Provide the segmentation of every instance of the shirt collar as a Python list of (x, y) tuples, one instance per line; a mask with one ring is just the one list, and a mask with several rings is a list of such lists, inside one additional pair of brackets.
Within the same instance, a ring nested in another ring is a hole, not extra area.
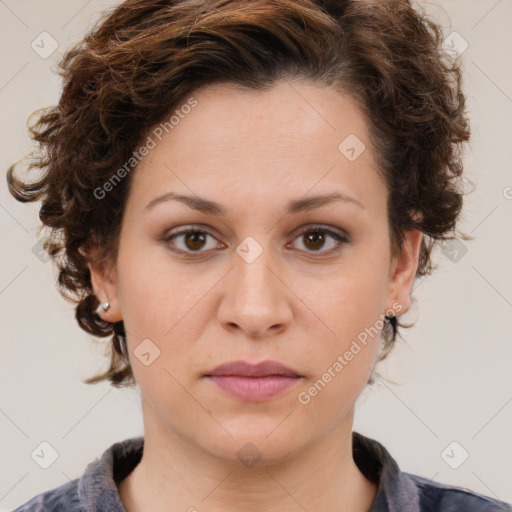
[(379, 486), (372, 506), (368, 512), (420, 512), (419, 496), (416, 484), (404, 473), (400, 469), (397, 463), (383, 445), (376, 441), (353, 431), (353, 457), (356, 464), (364, 475)]
[(142, 458), (144, 439), (142, 436), (125, 440), (114, 444), (104, 452), (102, 456), (89, 464), (78, 482), (77, 494), (84, 512), (126, 512), (121, 500), (117, 486), (136, 466)]
[[(104, 452), (102, 456), (89, 464), (79, 481), (77, 491), (81, 506), (85, 512), (126, 512), (121, 501), (117, 485), (132, 471), (142, 458), (144, 437), (135, 437), (114, 444)], [(377, 484), (377, 493), (369, 512), (420, 512), (418, 492), (416, 485), (405, 473), (401, 472), (396, 462), (382, 444), (353, 431), (352, 440), (354, 461), (363, 474), (370, 480)]]

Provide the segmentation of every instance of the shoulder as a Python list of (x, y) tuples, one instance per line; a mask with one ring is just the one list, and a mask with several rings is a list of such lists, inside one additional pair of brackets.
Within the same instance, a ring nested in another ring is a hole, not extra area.
[(115, 443), (105, 450), (101, 456), (89, 463), (81, 477), (39, 494), (11, 512), (65, 512), (120, 511), (124, 510), (120, 499), (116, 482), (121, 480), (130, 473), (141, 460), (144, 443), (144, 437), (136, 437)]
[(13, 512), (83, 512), (80, 503), (77, 491), (78, 481), (77, 479), (60, 486), (36, 495), (24, 504), (13, 510)]
[(460, 511), (469, 512), (478, 512), (484, 510), (487, 512), (500, 512), (507, 511), (512, 512), (512, 505), (506, 503), (502, 501), (488, 497), (464, 488), (438, 483), (420, 476), (407, 473), (403, 473), (417, 486), (421, 511), (438, 512), (456, 512)]

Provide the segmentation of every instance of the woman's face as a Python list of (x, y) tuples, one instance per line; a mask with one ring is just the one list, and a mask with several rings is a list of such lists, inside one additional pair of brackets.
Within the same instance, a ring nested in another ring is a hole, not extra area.
[[(354, 403), (373, 369), (385, 314), (403, 314), (409, 306), (409, 295), (416, 270), (421, 233), (408, 231), (403, 252), (392, 261), (387, 216), (387, 190), (378, 173), (365, 119), (353, 100), (335, 90), (305, 82), (283, 80), (266, 92), (254, 92), (219, 83), (196, 92), (189, 106), (180, 110), (172, 125), (149, 132), (148, 152), (134, 172), (122, 222), (118, 258), (111, 273), (91, 266), (93, 283), (97, 296), (112, 306), (102, 317), (110, 321), (124, 320), (131, 364), (142, 395), (146, 437), (181, 441), (222, 459), (235, 460), (240, 449), (259, 451), (264, 460), (281, 460), (322, 440), (351, 430)], [(290, 368), (296, 376), (221, 376), (211, 377), (218, 365), (238, 361), (254, 364), (271, 360)], [(170, 193), (189, 199), (161, 198)], [(337, 199), (314, 199), (337, 194)], [(190, 228), (198, 233), (178, 234)]]

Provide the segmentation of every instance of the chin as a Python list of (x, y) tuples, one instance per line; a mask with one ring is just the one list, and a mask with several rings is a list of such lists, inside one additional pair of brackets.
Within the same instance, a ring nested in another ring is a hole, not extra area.
[(204, 450), (212, 455), (229, 463), (241, 464), (251, 468), (257, 463), (258, 467), (276, 465), (290, 460), (299, 449), (307, 443), (307, 439), (299, 439), (300, 434), (303, 434), (303, 430), (293, 431), (289, 427), (297, 428), (297, 423), (291, 423), (285, 427), (284, 424), (278, 424), (284, 419), (285, 415), (277, 421), (267, 418), (256, 419), (252, 417), (245, 420), (238, 418), (236, 422), (220, 422), (232, 436), (222, 429), (222, 435), (200, 440)]

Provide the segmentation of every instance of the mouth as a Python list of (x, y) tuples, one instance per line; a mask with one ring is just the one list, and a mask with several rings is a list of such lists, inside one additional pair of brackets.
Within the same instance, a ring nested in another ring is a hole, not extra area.
[(241, 361), (234, 361), (218, 366), (204, 375), (209, 381), (228, 394), (244, 401), (259, 402), (267, 400), (285, 392), (303, 378), (299, 373), (275, 361), (264, 361), (255, 365)]

